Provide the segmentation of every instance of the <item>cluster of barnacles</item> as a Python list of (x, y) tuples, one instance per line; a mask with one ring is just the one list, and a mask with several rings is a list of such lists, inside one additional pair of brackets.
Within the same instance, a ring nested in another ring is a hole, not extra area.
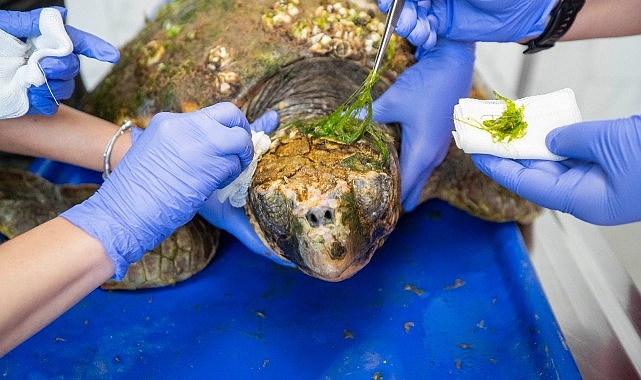
[(230, 52), (223, 46), (218, 45), (211, 49), (210, 50), (207, 56), (206, 66), (215, 76), (213, 85), (218, 89), (219, 93), (226, 95), (231, 93), (234, 85), (239, 84), (239, 75), (233, 71), (226, 70), (228, 65), (232, 60)]
[(383, 22), (376, 18), (374, 12), (354, 8), (339, 1), (326, 3), (317, 7), (309, 17), (303, 17), (303, 12), (299, 7), (299, 0), (279, 0), (262, 18), (263, 24), (270, 29), (283, 29), (292, 37), (307, 44), (311, 52), (319, 54), (328, 54), (343, 58), (359, 58), (364, 55), (369, 56), (375, 55), (382, 36), (384, 26)]

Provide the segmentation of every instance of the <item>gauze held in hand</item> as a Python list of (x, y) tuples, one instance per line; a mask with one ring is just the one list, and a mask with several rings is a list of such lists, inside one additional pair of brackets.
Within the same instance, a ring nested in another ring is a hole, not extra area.
[(241, 207), (245, 206), (248, 189), (257, 166), (258, 159), (270, 148), (271, 140), (263, 131), (257, 132), (252, 131), (252, 140), (254, 147), (254, 154), (252, 162), (247, 167), (237, 178), (224, 188), (217, 191), (217, 198), (222, 203), (229, 198), (230, 204), (235, 207)]
[(487, 119), (499, 117), (505, 109), (505, 102), (501, 100), (482, 100), (466, 98), (460, 99), (454, 110), (455, 131), (452, 131), (457, 147), (468, 153), (479, 153), (514, 159), (539, 159), (559, 161), (565, 159), (550, 152), (546, 147), (545, 140), (548, 133), (555, 128), (582, 121), (574, 93), (571, 89), (563, 89), (551, 93), (523, 98), (515, 101), (516, 107), (524, 106), (523, 118), (527, 125), (525, 136), (508, 141), (493, 141), (491, 134), (487, 131), (475, 126)]
[(66, 31), (59, 11), (52, 8), (45, 8), (40, 12), (39, 25), (41, 35), (31, 38), (24, 42), (0, 29), (0, 119), (18, 117), (26, 114), (29, 109), (27, 90), (31, 85), (40, 86), (46, 83), (46, 78), (39, 64), (40, 59), (47, 57), (61, 57), (71, 54), (73, 50), (73, 44)]

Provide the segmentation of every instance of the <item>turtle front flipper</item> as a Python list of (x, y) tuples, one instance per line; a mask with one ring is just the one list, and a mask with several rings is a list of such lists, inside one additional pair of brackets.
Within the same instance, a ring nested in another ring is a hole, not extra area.
[(519, 196), (503, 187), (478, 170), (468, 154), (459, 149), (452, 143), (446, 158), (432, 173), (421, 195), (421, 202), (434, 198), (443, 200), (454, 206), (482, 219), (495, 222), (515, 221), (524, 224), (530, 224), (543, 211), (541, 207)]
[[(168, 286), (184, 280), (199, 272), (213, 259), (218, 246), (220, 231), (197, 217), (177, 230), (154, 249), (144, 254), (141, 260), (131, 265), (126, 275), (121, 281), (109, 280), (101, 288), (110, 290), (121, 289), (130, 290)], [(0, 169), (0, 232), (10, 239), (55, 217), (67, 209), (91, 196), (99, 186), (92, 184), (66, 185), (56, 185), (30, 172), (16, 169)]]
[(146, 288), (154, 288), (172, 285), (185, 280), (204, 269), (214, 257), (219, 243), (220, 231), (212, 226), (197, 215), (195, 218), (176, 231), (151, 251), (145, 253), (140, 261), (130, 265), (126, 275), (121, 281), (109, 280), (100, 287), (106, 290), (132, 290)]

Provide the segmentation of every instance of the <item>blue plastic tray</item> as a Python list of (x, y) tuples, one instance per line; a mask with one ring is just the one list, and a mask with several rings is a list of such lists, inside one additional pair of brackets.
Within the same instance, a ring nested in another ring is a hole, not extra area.
[(395, 231), (369, 264), (353, 278), (339, 283), (323, 282), (249, 252), (236, 240), (225, 234), (215, 260), (202, 272), (171, 288), (131, 292), (94, 291), (79, 304), (36, 335), (0, 360), (0, 372), (6, 378), (197, 378), (214, 376), (218, 378), (366, 379), (483, 378), (506, 379), (581, 378), (539, 285), (516, 225), (512, 223), (497, 224), (479, 220), (435, 200), (402, 217)]

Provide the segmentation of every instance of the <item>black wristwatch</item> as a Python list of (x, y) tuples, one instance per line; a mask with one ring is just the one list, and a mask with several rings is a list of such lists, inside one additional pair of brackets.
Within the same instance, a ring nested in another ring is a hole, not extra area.
[(551, 48), (569, 29), (574, 21), (577, 14), (584, 5), (585, 0), (559, 0), (550, 13), (550, 18), (542, 34), (536, 38), (526, 43), (527, 49), (522, 53), (527, 54), (531, 54)]

